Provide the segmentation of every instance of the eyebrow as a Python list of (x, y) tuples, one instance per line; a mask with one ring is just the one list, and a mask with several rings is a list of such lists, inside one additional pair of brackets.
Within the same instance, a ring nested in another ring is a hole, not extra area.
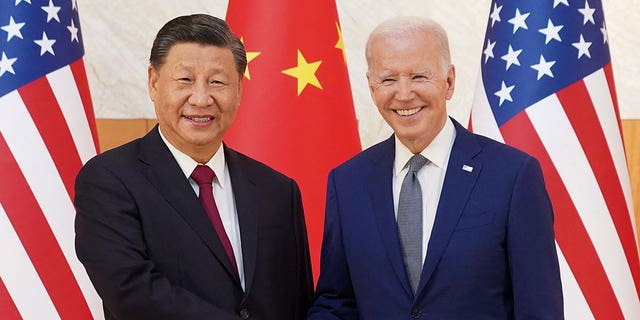
[[(419, 71), (409, 73), (410, 76), (421, 75), (429, 75), (433, 74), (433, 71), (431, 69), (427, 68), (428, 69), (418, 70)], [(397, 75), (389, 71), (383, 71), (376, 75), (376, 77), (379, 79), (383, 79), (392, 76)]]
[(375, 76), (379, 79), (381, 79), (386, 78), (393, 75), (394, 74), (388, 71), (384, 71), (380, 73)]
[[(173, 69), (175, 71), (184, 71), (191, 72), (196, 69), (198, 69), (199, 68), (195, 65), (183, 63), (178, 63), (180, 64), (175, 65)], [(213, 67), (213, 68), (209, 70), (215, 75), (221, 74), (225, 74), (226, 70), (224, 68), (218, 67)]]

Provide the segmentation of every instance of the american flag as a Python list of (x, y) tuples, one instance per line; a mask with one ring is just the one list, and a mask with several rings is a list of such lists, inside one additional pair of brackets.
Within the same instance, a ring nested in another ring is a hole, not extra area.
[(97, 146), (95, 122), (83, 60), (84, 53), (76, 0), (5, 0), (0, 3), (0, 255), (0, 319), (82, 319), (103, 318), (100, 301), (82, 266), (74, 254), (74, 226), (73, 188), (75, 177), (82, 164), (95, 154)]
[(608, 45), (609, 41), (601, 2), (596, 0), (572, 0), (518, 1), (494, 0), (491, 5), (481, 60), (481, 72), (472, 110), (471, 125), (473, 131), (517, 147), (536, 157), (542, 165), (546, 183), (554, 209), (556, 238), (564, 293), (566, 319), (640, 319), (639, 281), (640, 275), (633, 208)]

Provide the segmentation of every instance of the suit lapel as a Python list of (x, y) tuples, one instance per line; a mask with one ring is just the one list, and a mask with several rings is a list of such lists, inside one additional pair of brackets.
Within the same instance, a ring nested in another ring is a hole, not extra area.
[(233, 271), (231, 263), (206, 213), (200, 203), (197, 196), (172, 155), (160, 136), (157, 126), (143, 138), (139, 158), (146, 166), (143, 174), (175, 210), (190, 226), (206, 245), (217, 259), (222, 263), (231, 277), (237, 278), (237, 272)]
[(258, 230), (258, 219), (257, 214), (259, 205), (256, 200), (256, 195), (262, 194), (256, 189), (256, 185), (246, 173), (247, 166), (242, 164), (242, 159), (235, 151), (230, 149), (225, 146), (225, 157), (231, 178), (232, 186), (238, 217), (242, 248), (243, 264), (245, 280), (245, 293), (244, 300), (248, 297), (254, 278), (257, 252)]
[(394, 212), (392, 183), (393, 175), (393, 166), (395, 150), (395, 144), (394, 135), (383, 143), (378, 151), (379, 153), (372, 156), (374, 160), (374, 165), (370, 167), (370, 171), (368, 174), (371, 193), (371, 199), (376, 222), (379, 233), (392, 266), (398, 279), (408, 296), (412, 297), (413, 294), (404, 264), (404, 261)]
[[(481, 170), (481, 164), (472, 159), (482, 150), (473, 135), (453, 120), (456, 130), (456, 136), (449, 160), (434, 223), (433, 230), (428, 243), (427, 254), (423, 268), (419, 285), (417, 291), (419, 296), (428, 282), (449, 242)], [(469, 167), (473, 168), (469, 173)]]

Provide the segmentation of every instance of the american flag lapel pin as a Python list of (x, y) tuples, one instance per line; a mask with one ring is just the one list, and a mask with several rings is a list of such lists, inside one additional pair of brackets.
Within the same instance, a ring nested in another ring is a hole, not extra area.
[(462, 169), (467, 172), (471, 172), (473, 171), (473, 167), (472, 167), (468, 165), (464, 165), (463, 164)]

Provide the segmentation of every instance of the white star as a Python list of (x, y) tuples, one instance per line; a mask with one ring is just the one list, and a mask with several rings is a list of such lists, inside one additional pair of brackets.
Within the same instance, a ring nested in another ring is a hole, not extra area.
[(603, 44), (608, 42), (608, 34), (607, 32), (605, 23), (603, 22), (602, 28), (600, 30), (603, 35)]
[(487, 62), (489, 58), (493, 58), (494, 56), (493, 50), (496, 43), (496, 42), (491, 43), (491, 42), (492, 41), (488, 40), (486, 49), (482, 52), (485, 54), (485, 63)]
[(72, 9), (77, 11), (77, 0), (72, 0)]
[(561, 3), (567, 6), (568, 7), (569, 5), (568, 0), (554, 0), (553, 8), (556, 8), (557, 5)]
[(23, 1), (27, 3), (31, 4), (31, 0), (16, 0), (15, 2), (15, 6), (16, 6)]
[(499, 106), (501, 106), (505, 100), (507, 100), (511, 102), (513, 102), (513, 100), (511, 96), (511, 92), (515, 87), (515, 85), (508, 87), (506, 86), (504, 81), (502, 81), (501, 88), (500, 90), (494, 93), (494, 94), (500, 98)]
[(590, 45), (591, 47), (592, 42), (585, 42), (585, 41), (582, 34), (580, 36), (580, 41), (575, 43), (572, 43), (573, 46), (578, 49), (578, 59), (585, 55), (590, 58), (591, 58), (591, 56), (589, 50)]
[(75, 39), (76, 42), (79, 42), (78, 36), (78, 32), (79, 30), (75, 25), (73, 19), (71, 19), (71, 25), (67, 26), (67, 29), (70, 31), (71, 35), (71, 41), (72, 43)]
[(514, 64), (520, 66), (520, 63), (518, 58), (519, 54), (523, 51), (522, 49), (514, 51), (511, 45), (509, 45), (508, 52), (508, 53), (500, 58), (506, 61), (506, 70), (508, 70), (510, 66)]
[(586, 25), (587, 22), (591, 22), (591, 23), (595, 24), (593, 15), (595, 11), (595, 9), (589, 7), (588, 1), (585, 1), (585, 8), (579, 9), (577, 10), (584, 16), (583, 21), (583, 25)]
[(498, 7), (496, 3), (494, 3), (494, 8), (491, 13), (490, 18), (492, 21), (491, 26), (493, 27), (496, 21), (501, 21), (500, 14), (501, 11), (503, 7), (502, 5)]
[(515, 16), (511, 19), (507, 21), (512, 24), (513, 24), (513, 34), (517, 33), (516, 32), (519, 28), (528, 29), (528, 28), (525, 21), (530, 14), (530, 13), (521, 14), (518, 8), (516, 11)]
[(7, 38), (7, 42), (9, 41), (15, 36), (21, 39), (24, 39), (20, 30), (25, 24), (24, 22), (20, 23), (16, 23), (13, 18), (14, 17), (10, 17), (10, 19), (9, 24), (1, 27), (0, 28), (8, 33)]
[(551, 71), (551, 67), (557, 62), (555, 61), (549, 61), (547, 62), (544, 58), (542, 54), (540, 57), (539, 64), (533, 65), (530, 67), (538, 72), (537, 76), (537, 80), (539, 80), (545, 75), (546, 75), (552, 78), (554, 77), (553, 73)]
[(12, 66), (18, 58), (14, 58), (8, 59), (4, 51), (0, 60), (0, 78), (5, 72), (9, 72), (15, 75), (15, 72)]
[(48, 38), (45, 32), (43, 30), (43, 35), (41, 40), (34, 40), (35, 43), (41, 47), (40, 56), (43, 56), (45, 52), (49, 52), (53, 55), (56, 55), (55, 54), (52, 47), (56, 40), (52, 39), (48, 39)]
[(563, 25), (554, 26), (551, 20), (549, 18), (547, 27), (542, 29), (538, 29), (540, 30), (538, 31), (546, 36), (545, 43), (546, 44), (547, 44), (553, 39), (557, 40), (558, 42), (562, 42), (562, 41), (559, 35), (559, 31), (563, 28)]
[(50, 20), (54, 19), (59, 22), (60, 22), (60, 20), (58, 16), (58, 13), (60, 9), (60, 7), (58, 7), (54, 6), (53, 1), (54, 0), (49, 0), (49, 5), (45, 7), (41, 7), (46, 13), (47, 11), (47, 22), (52, 21)]

